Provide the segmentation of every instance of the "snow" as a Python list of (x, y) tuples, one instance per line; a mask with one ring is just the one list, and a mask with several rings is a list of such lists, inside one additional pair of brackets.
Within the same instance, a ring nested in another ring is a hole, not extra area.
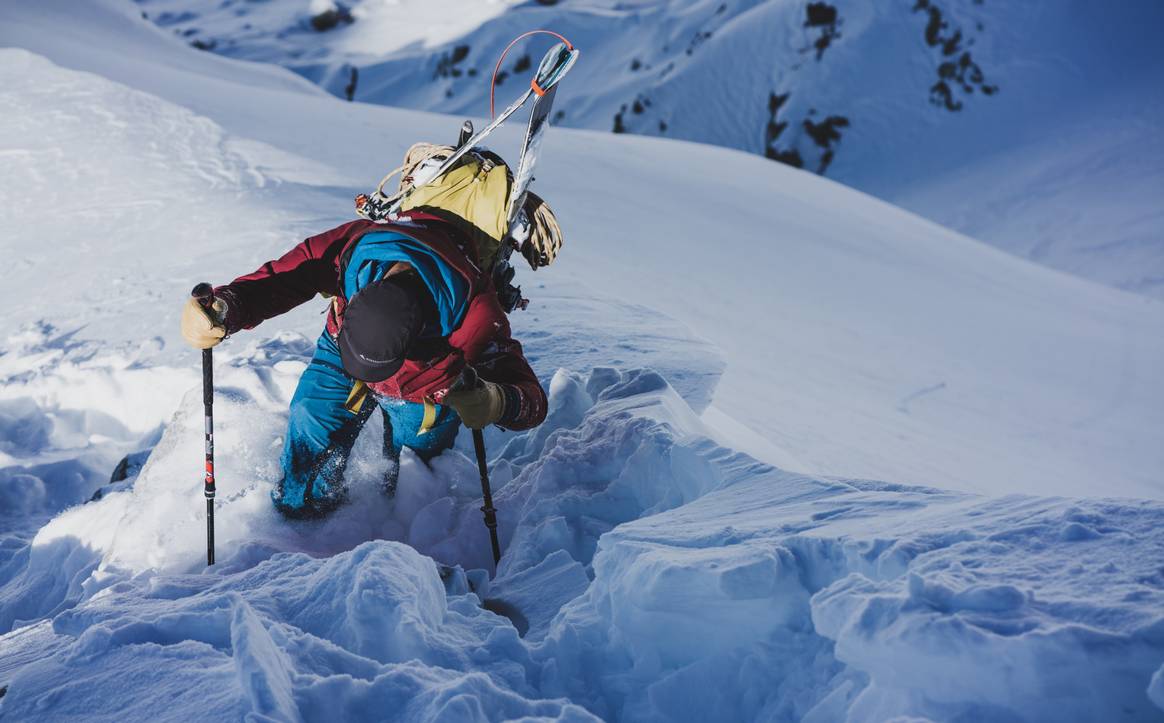
[[(202, 422), (197, 357), (177, 339), (177, 309), (196, 280), (221, 281), (254, 268), (304, 235), (346, 219), (352, 195), (376, 180), (413, 140), (458, 127), (458, 118), (338, 101), (283, 70), (197, 52), (143, 20), (129, 2), (101, 0), (83, 8), (59, 1), (5, 6), (2, 15), (0, 95), (16, 112), (0, 117), (0, 241), (8, 262), (0, 340), (0, 715), (15, 720), (263, 719), (272, 720), (1155, 720), (1164, 708), (1164, 502), (1159, 431), (1164, 428), (1164, 306), (1019, 260), (833, 182), (723, 148), (555, 128), (537, 184), (562, 217), (568, 243), (556, 267), (520, 278), (535, 305), (512, 322), (551, 398), (548, 422), (526, 433), (486, 433), (504, 556), (494, 572), (480, 510), (479, 480), (467, 438), (428, 467), (406, 452), (396, 498), (382, 497), (376, 420), (358, 441), (348, 472), (352, 501), (323, 522), (287, 523), (269, 505), (290, 396), (321, 325), (321, 301), (230, 340), (216, 350), (217, 565), (206, 568), (201, 474)], [(675, 172), (677, 155), (700, 173)]]
[(51, 626), (25, 633), (50, 646), (62, 637), (70, 641), (56, 652), (24, 667), (11, 682), (3, 710), (18, 719), (50, 711), (59, 718), (112, 719), (114, 710), (123, 719), (242, 719), (301, 720), (391, 718), (406, 720), (508, 720), (530, 717), (569, 721), (593, 720), (593, 716), (564, 701), (529, 700), (518, 635), (507, 622), (481, 609), (464, 596), (448, 602), (434, 563), (403, 544), (378, 541), (324, 561), (299, 554), (281, 554), (245, 572), (217, 580), (212, 576), (175, 577), (164, 584), (112, 589), (83, 608), (56, 616)]
[[(819, 58), (812, 46), (826, 31), (808, 24), (806, 4), (775, 0), (701, 0), (659, 1), (565, 0), (552, 6), (470, 0), (417, 3), (352, 2), (354, 22), (320, 34), (306, 28), (302, 3), (242, 7), (203, 0), (138, 0), (160, 26), (194, 42), (212, 43), (217, 54), (281, 64), (342, 98), (356, 66), (358, 100), (456, 114), (479, 115), (487, 108), (488, 78), (503, 47), (525, 29), (547, 27), (566, 34), (587, 56), (560, 91), (562, 115), (554, 123), (609, 132), (618, 123), (630, 133), (700, 141), (757, 153), (796, 151), (812, 171), (832, 152), (827, 175), (1020, 256), (1127, 290), (1164, 299), (1163, 219), (1156, 200), (1164, 193), (1164, 148), (1157, 133), (1164, 106), (1157, 86), (1164, 58), (1153, 32), (1164, 20), (1158, 2), (1127, 2), (1117, 10), (1093, 2), (1014, 3), (972, 0), (878, 3), (867, 0), (833, 0), (840, 23)], [(985, 79), (953, 94), (961, 109), (954, 113), (929, 101), (940, 63), (958, 60), (965, 51), (981, 69)], [(847, 120), (827, 150), (811, 137), (804, 122), (823, 123), (828, 116)], [(536, 60), (549, 41), (539, 38), (519, 44), (502, 69), (511, 74), (524, 53)], [(929, 6), (940, 14), (942, 40), (958, 39), (947, 53), (926, 41)], [(773, 118), (771, 96), (787, 96)], [(436, 31), (432, 15), (446, 19)], [(999, 89), (987, 97), (982, 86)]]
[[(1016, 148), (1006, 148), (947, 171), (892, 196), (894, 202), (924, 214), (941, 223), (1038, 262), (1120, 288), (1164, 299), (1164, 247), (1161, 231), (1164, 226), (1164, 213), (1156, 200), (1164, 193), (1164, 143), (1155, 129), (1164, 110), (1154, 98), (1142, 99), (1135, 93), (1116, 93), (1122, 97), (1108, 101), (1112, 107), (1134, 109), (1149, 106), (1143, 114), (1136, 110), (1113, 117), (1065, 118), (1051, 137)], [(962, 193), (967, 188), (977, 189), (973, 194)]]
[[(1044, 498), (989, 498), (849, 480), (816, 480), (769, 470), (767, 474), (752, 471), (687, 505), (621, 526), (603, 537), (595, 560), (595, 582), (585, 596), (565, 607), (549, 640), (558, 665), (573, 648), (586, 650), (584, 664), (563, 671), (561, 685), (574, 696), (598, 688), (617, 718), (646, 719), (665, 700), (664, 718), (703, 719), (719, 710), (729, 719), (835, 719), (826, 697), (808, 693), (821, 687), (843, 697), (847, 681), (865, 689), (845, 706), (853, 720), (881, 720), (910, 715), (937, 720), (954, 718), (1110, 720), (1126, 715), (1113, 701), (1137, 701), (1133, 718), (1154, 716), (1139, 688), (1158, 661), (1161, 627), (1159, 590), (1141, 589), (1141, 581), (1158, 578), (1159, 551), (1128, 556), (1128, 548), (1150, 537), (1162, 511), (1156, 504), (1086, 503)], [(683, 694), (695, 689), (716, 688), (718, 695)], [(596, 666), (594, 647), (605, 654)], [(626, 682), (611, 671), (625, 671)]]
[[(1014, 261), (901, 211), (760, 158), (694, 145), (682, 146), (684, 164), (699, 171), (690, 177), (655, 170), (675, 166), (674, 143), (562, 131), (546, 157), (539, 186), (567, 224), (574, 267), (543, 271), (537, 279), (580, 273), (598, 295), (665, 311), (722, 351), (729, 360), (714, 405), (783, 451), (773, 462), (796, 460), (804, 471), (992, 491), (1092, 494), (1097, 479), (1109, 480), (1101, 493), (1157, 496), (1164, 455), (1156, 441), (1164, 419), (1164, 390), (1157, 371), (1164, 360), (1164, 310), (1137, 297), (1109, 293)], [(350, 197), (394, 166), (412, 138), (432, 138), (433, 116), (277, 91), (256, 79), (240, 112), (236, 87), (208, 95), (167, 68), (145, 72), (116, 58), (77, 57), (49, 36), (21, 34), (22, 42), (58, 58), (98, 69), (185, 105), (205, 109), (227, 132), (263, 141), (333, 169), (321, 186), (272, 192), (275, 204), (310, 195), (312, 203), (287, 203), (290, 230), (277, 240), (229, 246), (232, 254), (250, 250), (248, 263), (227, 263), (230, 255), (217, 253), (211, 271), (228, 278), (281, 252), (291, 239), (345, 219)], [(186, 53), (214, 71), (227, 60), (204, 53)], [(517, 149), (516, 127), (499, 136), (498, 151)], [(641, 284), (639, 269), (650, 267), (666, 284)], [(334, 217), (303, 219), (307, 208), (333, 209)], [(135, 27), (151, 37), (156, 28), (139, 19)], [(708, 203), (707, 188), (718, 188), (716, 203)], [(52, 3), (35, 11), (51, 18)], [(690, 213), (698, 200), (707, 211)]]

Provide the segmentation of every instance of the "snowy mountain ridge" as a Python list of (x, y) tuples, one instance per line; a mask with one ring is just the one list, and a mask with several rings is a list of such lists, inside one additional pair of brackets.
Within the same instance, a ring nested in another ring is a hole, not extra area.
[[(191, 43), (233, 57), (281, 64), (342, 98), (349, 87), (360, 101), (470, 116), (486, 113), (493, 64), (506, 43), (529, 28), (552, 28), (574, 40), (588, 57), (562, 90), (554, 124), (690, 140), (737, 148), (822, 173), (1020, 256), (1120, 288), (1164, 299), (1164, 221), (1157, 200), (1164, 192), (1164, 146), (1159, 131), (1164, 101), (1157, 87), (1164, 60), (1152, 31), (1164, 21), (1160, 4), (1144, 0), (1122, 4), (1118, 10), (1081, 0), (1017, 3), (976, 0), (815, 1), (747, 0), (500, 2), (459, 1), (242, 4), (198, 0), (138, 0), (152, 20)], [(536, 38), (520, 43), (501, 69), (501, 84), (539, 56), (546, 41)], [(341, 8), (344, 19), (320, 32), (311, 22), (323, 8)]]
[[(0, 538), (0, 715), (115, 720), (267, 717), (277, 719), (810, 720), (965, 719), (1154, 720), (1164, 706), (1161, 462), (1161, 305), (1025, 263), (837, 184), (742, 153), (663, 140), (555, 129), (539, 184), (567, 226), (568, 244), (556, 267), (523, 278), (535, 306), (512, 322), (552, 399), (548, 423), (528, 433), (487, 435), (506, 556), (490, 580), (475, 468), (464, 443), (428, 467), (406, 454), (397, 498), (383, 498), (375, 422), (359, 440), (348, 475), (353, 501), (323, 523), (288, 524), (268, 504), (289, 398), (321, 323), (315, 302), (218, 347), (219, 565), (204, 567), (198, 360), (177, 338), (177, 311), (193, 280), (232, 278), (283, 251), (298, 238), (347, 219), (352, 201), (413, 141), (460, 119), (334, 100), (286, 72), (196, 52), (143, 21), (129, 2), (101, 0), (84, 9), (57, 0), (3, 10), (0, 95), (19, 112), (1, 118), (0, 239), (20, 273), (8, 282), (0, 331), (0, 502)], [(37, 210), (64, 187), (86, 188), (69, 219)], [(680, 151), (708, 172), (696, 180), (675, 175), (666, 162)], [(508, 620), (480, 607), (482, 599), (502, 600), (519, 613)], [(690, 213), (698, 198), (710, 199), (719, 213)], [(106, 477), (124, 453), (133, 452), (115, 483)]]

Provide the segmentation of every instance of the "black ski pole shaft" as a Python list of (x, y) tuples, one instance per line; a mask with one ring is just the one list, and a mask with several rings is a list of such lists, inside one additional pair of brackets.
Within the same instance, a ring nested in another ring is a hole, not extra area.
[[(204, 491), (206, 502), (207, 536), (207, 555), (208, 565), (214, 565), (214, 501), (216, 492), (214, 466), (213, 417), (213, 352), (210, 347), (202, 351), (203, 396), (205, 425), (205, 458)], [(194, 287), (192, 295), (210, 314), (214, 299), (213, 288), (210, 284), (203, 282)]]
[(483, 497), (483, 504), (482, 509), (485, 524), (489, 531), (495, 567), (499, 562), (501, 556), (497, 528), (496, 510), (493, 505), (490, 482), (488, 472), (483, 430), (475, 429), (472, 433), (481, 482)]
[[(485, 524), (489, 531), (495, 567), (499, 563), (501, 554), (497, 529), (497, 518), (492, 497), (483, 431), (475, 428), (472, 433), (477, 462), (479, 471), (483, 497), (482, 509)], [(480, 381), (473, 367), (466, 367), (453, 387), (455, 389), (474, 389), (479, 386)]]

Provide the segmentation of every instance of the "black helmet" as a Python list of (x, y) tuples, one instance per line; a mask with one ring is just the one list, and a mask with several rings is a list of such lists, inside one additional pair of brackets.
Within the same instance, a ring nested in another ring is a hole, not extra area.
[(396, 373), (402, 366), (409, 348), (424, 326), (425, 296), (429, 293), (421, 279), (412, 271), (386, 277), (365, 287), (355, 294), (345, 308), (342, 325), (338, 337), (338, 344), (344, 369), (354, 378), (369, 383), (384, 381)]

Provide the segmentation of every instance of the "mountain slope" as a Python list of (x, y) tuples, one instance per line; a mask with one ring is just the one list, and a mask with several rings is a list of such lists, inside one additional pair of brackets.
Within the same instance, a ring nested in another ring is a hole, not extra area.
[[(667, 720), (1118, 719), (1158, 719), (1164, 668), (1161, 501), (1096, 499), (1095, 495), (1159, 496), (1161, 305), (1028, 264), (827, 180), (718, 147), (555, 130), (538, 187), (555, 203), (569, 234), (566, 252), (552, 270), (522, 276), (535, 305), (512, 321), (551, 397), (548, 422), (529, 433), (487, 433), (505, 557), (492, 577), (475, 468), (465, 440), (428, 466), (406, 452), (395, 499), (378, 492), (384, 469), (374, 420), (356, 445), (347, 476), (352, 502), (323, 522), (283, 521), (268, 504), (288, 402), (321, 325), (321, 300), (217, 347), (218, 564), (207, 569), (201, 484), (202, 426), (197, 356), (177, 339), (176, 313), (193, 280), (221, 280), (259, 265), (306, 233), (345, 219), (351, 202), (417, 135), (459, 124), (449, 117), (336, 101), (282, 72), (200, 54), (158, 33), (115, 0), (79, 6), (58, 0), (5, 8), (0, 28), (0, 49), (0, 97), (19, 112), (0, 117), (0, 152), (9, 164), (0, 182), (0, 237), (19, 275), (1, 292), (7, 313), (0, 322), (0, 495), (6, 527), (0, 548), (0, 716), (179, 721), (198, 718)], [(81, 189), (66, 215), (36, 211), (57, 188)], [(688, 179), (668, 163), (681, 153), (708, 171)], [(810, 467), (868, 470), (845, 479), (801, 472)], [(919, 479), (991, 492), (986, 495), (902, 483)], [(99, 474), (132, 451), (115, 482)]]
[[(538, 186), (555, 206), (567, 231), (569, 265), (528, 277), (547, 284), (576, 273), (600, 296), (664, 310), (722, 349), (728, 364), (712, 403), (815, 472), (980, 490), (1160, 496), (1161, 453), (1153, 441), (1164, 420), (1159, 368), (1164, 367), (1164, 305), (1111, 291), (1018, 261), (835, 183), (747, 154), (698, 145), (682, 145), (682, 155), (702, 173), (696, 178), (658, 174), (676, 155), (674, 142), (562, 130), (544, 161)], [(298, 236), (348, 217), (349, 199), (393, 165), (413, 139), (431, 137), (436, 116), (355, 104), (269, 85), (201, 94), (201, 83), (176, 82), (175, 62), (144, 70), (98, 54), (77, 54), (71, 39), (21, 31), (22, 17), (54, 27), (53, 4), (23, 11), (0, 32), (0, 39), (94, 67), (178, 102), (213, 113), (229, 131), (333, 168), (294, 173), (303, 190), (272, 185), (267, 190), (285, 220), (260, 220), (264, 241), (239, 243), (237, 233), (188, 231), (200, 235), (204, 275), (227, 279), (278, 254)], [(144, 326), (161, 335), (172, 360), (175, 307), (149, 310)], [(154, 41), (152, 27), (138, 19), (128, 42)], [(497, 150), (516, 148), (516, 127), (498, 136)], [(270, 167), (271, 152), (259, 146), (252, 165)], [(541, 327), (536, 305), (519, 323)], [(169, 298), (180, 298), (190, 280), (170, 286)], [(38, 315), (20, 307), (7, 324)], [(110, 224), (137, 223), (133, 217), (111, 216)]]
[[(1157, 88), (1164, 57), (1153, 34), (1164, 18), (1160, 4), (1141, 0), (1113, 8), (1089, 2), (1015, 3), (975, 0), (788, 2), (773, 0), (686, 0), (666, 3), (565, 0), (559, 3), (351, 3), (350, 22), (320, 33), (312, 29), (308, 5), (243, 7), (192, 0), (142, 0), (141, 5), (159, 24), (221, 54), (282, 64), (341, 97), (358, 69), (355, 97), (362, 101), (466, 115), (485, 112), (493, 63), (508, 40), (531, 28), (548, 27), (567, 34), (587, 55), (561, 92), (555, 124), (708, 142), (772, 157), (823, 173), (1018, 255), (1121, 288), (1164, 299), (1164, 220), (1154, 199), (1164, 193), (1164, 151), (1158, 133), (1164, 100)], [(536, 39), (519, 44), (504, 66), (502, 81), (539, 56), (547, 41)], [(458, 18), (450, 27), (431, 19), (433, 14)]]

